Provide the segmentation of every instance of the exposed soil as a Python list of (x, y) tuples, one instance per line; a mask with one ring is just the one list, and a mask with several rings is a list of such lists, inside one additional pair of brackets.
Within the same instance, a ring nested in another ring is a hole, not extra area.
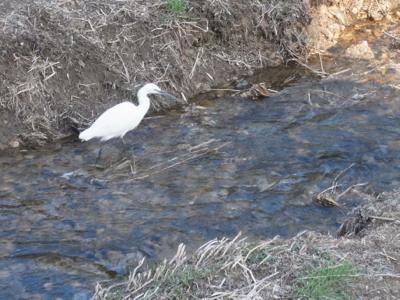
[(390, 1), (384, 0), (315, 0), (311, 1), (314, 6), (313, 13), (313, 19), (308, 31), (311, 38), (310, 47), (316, 52), (323, 51), (335, 45), (343, 32), (349, 26), (360, 20), (381, 21), (390, 15), (400, 4), (400, 0), (394, 0)]

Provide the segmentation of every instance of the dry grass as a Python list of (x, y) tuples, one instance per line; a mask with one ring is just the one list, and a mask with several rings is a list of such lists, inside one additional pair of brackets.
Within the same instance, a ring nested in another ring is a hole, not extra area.
[(318, 193), (315, 198), (315, 201), (321, 205), (327, 207), (339, 207), (341, 206), (339, 202), (341, 198), (358, 187), (366, 186), (369, 183), (359, 183), (353, 184), (347, 187), (343, 187), (342, 184), (339, 184), (339, 180), (346, 172), (356, 165), (354, 163), (349, 166), (340, 172), (334, 179), (331, 186)]
[[(169, 151), (170, 157), (153, 165), (144, 167), (142, 166), (137, 166), (134, 157), (124, 158), (110, 167), (98, 166), (103, 169), (102, 173), (105, 180), (114, 180), (118, 178), (124, 178), (127, 184), (135, 181), (144, 179), (164, 172), (168, 172), (168, 170), (176, 168), (191, 161), (207, 155), (219, 153), (224, 147), (228, 146), (232, 142), (224, 142), (218, 139), (211, 139), (196, 145), (188, 145)], [(154, 153), (154, 155), (158, 155), (158, 153)]]
[(254, 243), (239, 235), (231, 239), (215, 239), (203, 245), (191, 257), (186, 254), (184, 245), (180, 245), (176, 254), (171, 260), (162, 262), (155, 268), (148, 267), (143, 259), (124, 283), (98, 283), (93, 299), (228, 299), (301, 299), (313, 297), (335, 299), (370, 299), (377, 295), (379, 299), (398, 299), (400, 295), (400, 270), (399, 266), (400, 256), (400, 190), (392, 193), (384, 194), (377, 198), (365, 195), (371, 201), (361, 212), (375, 219), (368, 228), (350, 237), (337, 238), (312, 232), (303, 232), (290, 239), (275, 238), (261, 242)]
[(261, 5), (262, 17), (259, 25), (262, 29), (265, 35), (272, 40), (278, 41), (280, 53), (287, 59), (295, 58), (304, 59), (307, 55), (308, 36), (307, 27), (311, 21), (310, 9), (306, 3), (301, 1), (291, 1), (271, 0), (265, 5)]

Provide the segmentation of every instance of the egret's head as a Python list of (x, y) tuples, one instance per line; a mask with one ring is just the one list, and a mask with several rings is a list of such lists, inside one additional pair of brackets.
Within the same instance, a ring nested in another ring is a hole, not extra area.
[(140, 87), (140, 91), (143, 91), (143, 93), (148, 94), (158, 94), (162, 92), (162, 91), (157, 85), (152, 83), (147, 83), (149, 84), (145, 84), (141, 89)]
[(149, 84), (146, 84), (138, 90), (138, 95), (142, 94), (144, 95), (157, 94), (169, 97), (175, 99), (176, 99), (176, 97), (168, 93), (161, 90), (156, 84), (152, 83), (147, 83)]

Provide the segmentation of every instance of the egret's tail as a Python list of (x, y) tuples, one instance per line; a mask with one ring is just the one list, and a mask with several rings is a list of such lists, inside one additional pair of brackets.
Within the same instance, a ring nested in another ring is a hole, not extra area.
[(91, 131), (90, 132), (90, 128), (87, 129), (83, 131), (79, 134), (79, 138), (83, 141), (87, 141), (93, 138), (94, 137)]

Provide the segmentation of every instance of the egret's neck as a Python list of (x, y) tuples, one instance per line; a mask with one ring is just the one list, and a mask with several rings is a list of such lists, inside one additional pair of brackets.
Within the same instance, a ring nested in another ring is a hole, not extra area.
[(139, 90), (138, 97), (138, 101), (139, 105), (138, 106), (143, 112), (143, 114), (146, 114), (150, 107), (150, 100), (147, 94), (145, 93), (141, 93)]

